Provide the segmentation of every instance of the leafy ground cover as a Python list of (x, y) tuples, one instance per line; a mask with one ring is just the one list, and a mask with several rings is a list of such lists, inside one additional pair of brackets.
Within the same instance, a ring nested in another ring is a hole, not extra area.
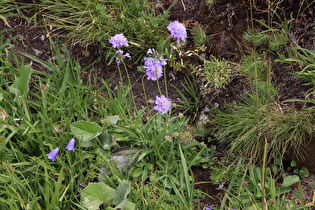
[(0, 85), (1, 149), (0, 208), (22, 209), (213, 209), (314, 209), (314, 138), (315, 128), (314, 105), (315, 95), (314, 52), (315, 48), (314, 23), (314, 2), (300, 1), (219, 1), (197, 0), (162, 1), (57, 1), (43, 0), (39, 1), (2, 1), (0, 11)]

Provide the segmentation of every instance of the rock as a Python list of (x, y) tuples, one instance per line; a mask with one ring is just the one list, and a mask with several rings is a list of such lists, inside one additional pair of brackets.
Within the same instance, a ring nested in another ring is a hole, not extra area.
[[(131, 167), (138, 159), (139, 154), (139, 150), (137, 149), (131, 149), (127, 150), (124, 150), (116, 152), (113, 153), (110, 158), (108, 162), (112, 163), (112, 167), (115, 167), (119, 173), (125, 174), (129, 171)], [(99, 182), (104, 181), (103, 177), (101, 176), (107, 176), (111, 177), (112, 175), (112, 173), (109, 166), (103, 166), (100, 166), (100, 171), (99, 173), (100, 175), (98, 179)]]

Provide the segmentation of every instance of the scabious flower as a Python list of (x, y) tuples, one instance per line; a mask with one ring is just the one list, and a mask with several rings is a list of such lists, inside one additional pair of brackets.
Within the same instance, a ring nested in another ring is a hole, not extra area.
[(156, 101), (155, 99), (156, 106), (154, 106), (154, 109), (161, 112), (162, 116), (163, 115), (170, 109), (171, 104), (171, 100), (168, 98), (167, 98), (163, 95), (160, 97), (156, 96)]
[(148, 48), (147, 55), (152, 54), (153, 54), (151, 47), (149, 50)]
[(127, 38), (123, 35), (123, 33), (119, 34), (118, 34), (110, 38), (109, 43), (111, 43), (112, 44), (114, 48), (120, 48), (124, 46), (129, 46)]
[(149, 49), (147, 53), (147, 55), (153, 55), (153, 57), (146, 57), (144, 58), (145, 62), (144, 67), (146, 70), (147, 79), (150, 80), (154, 80), (154, 81), (162, 77), (163, 73), (163, 66), (167, 64), (167, 59), (160, 58), (157, 52), (153, 49)]
[(213, 206), (212, 208), (210, 204), (209, 206), (204, 209), (206, 210), (210, 210), (214, 209)]
[(73, 151), (74, 152), (75, 143), (75, 139), (73, 137), (69, 142), (67, 146), (64, 148), (70, 151)]
[(144, 61), (145, 59), (145, 63), (144, 67), (146, 70), (147, 79), (150, 80), (154, 80), (154, 81), (162, 77), (163, 73), (163, 69), (161, 64), (159, 60), (155, 58), (146, 58), (145, 56)]
[(53, 150), (48, 154), (45, 155), (49, 157), (47, 158), (50, 159), (54, 162), (56, 158), (57, 154), (58, 156), (59, 148), (56, 148)]
[(171, 22), (168, 27), (167, 27), (170, 32), (171, 32), (171, 36), (175, 38), (177, 38), (177, 42), (179, 42), (181, 40), (185, 40), (187, 37), (187, 32), (185, 26), (181, 23), (177, 22), (179, 21), (173, 21), (175, 22)]
[(120, 65), (121, 58), (122, 59), (125, 57), (130, 58), (131, 57), (129, 53), (127, 53), (124, 55), (123, 56), (123, 51), (121, 50), (117, 50), (115, 54), (116, 54), (116, 59), (117, 65)]

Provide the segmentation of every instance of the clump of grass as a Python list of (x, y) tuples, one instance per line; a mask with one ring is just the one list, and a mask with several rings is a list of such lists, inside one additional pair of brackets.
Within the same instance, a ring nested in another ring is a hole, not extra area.
[(266, 73), (267, 69), (266, 64), (266, 53), (259, 54), (258, 52), (252, 52), (251, 54), (243, 56), (240, 62), (241, 63), (240, 67), (241, 71), (247, 80), (253, 81), (255, 78), (253, 72), (257, 71), (257, 79), (260, 81), (265, 81), (266, 79)]
[(204, 60), (203, 71), (196, 72), (201, 78), (204, 82), (202, 89), (206, 92), (210, 92), (216, 89), (224, 88), (230, 81), (232, 76), (236, 73), (233, 69), (233, 65), (227, 61), (218, 59), (212, 56), (210, 60)]
[[(266, 30), (252, 29), (246, 31), (243, 36), (243, 39), (250, 42), (255, 46), (262, 46), (269, 45), (269, 50), (274, 51), (281, 50), (285, 49), (290, 41), (289, 34), (291, 30), (293, 21), (292, 13), (289, 21), (284, 14), (283, 20), (279, 15), (276, 10), (273, 10), (269, 12), (271, 17), (269, 25), (259, 20), (255, 20), (261, 25), (266, 28)], [(278, 21), (274, 20), (273, 18), (274, 14), (277, 17)], [(284, 11), (280, 12), (284, 13)]]
[[(300, 157), (303, 157), (303, 151), (300, 150), (301, 146), (307, 144), (304, 139), (314, 134), (315, 128), (314, 124), (315, 120), (314, 115), (313, 115), (306, 111), (298, 112), (289, 107), (285, 109), (278, 104), (275, 99), (275, 90), (271, 88), (269, 119), (267, 113), (267, 99), (266, 90), (261, 83), (259, 86), (259, 96), (258, 111), (255, 106), (257, 100), (255, 94), (247, 94), (244, 98), (244, 103), (239, 104), (233, 103), (224, 111), (218, 111), (216, 118), (212, 121), (217, 127), (216, 132), (218, 140), (222, 143), (228, 144), (230, 147), (230, 152), (234, 152), (238, 154), (257, 161), (260, 154), (264, 152), (258, 148), (264, 148), (264, 140), (267, 136), (270, 146), (268, 152), (269, 156), (269, 160), (273, 157), (278, 157), (282, 158), (287, 149), (290, 147), (294, 148), (294, 152)], [(257, 141), (256, 135), (259, 139), (259, 144)], [(258, 123), (258, 130), (257, 127), (257, 121)]]
[(207, 42), (211, 41), (211, 37), (207, 36), (206, 33), (206, 27), (200, 24), (196, 24), (191, 30), (191, 33), (193, 37), (195, 45), (199, 47), (203, 47)]
[[(152, 4), (147, 1), (139, 1), (135, 0), (129, 1), (95, 1), (91, 0), (83, 1), (78, 1), (72, 0), (68, 1), (56, 0), (58, 1), (44, 0), (40, 4), (41, 8), (45, 11), (44, 18), (45, 22), (52, 26), (56, 27), (60, 31), (66, 32), (75, 39), (75, 43), (81, 42), (79, 44), (87, 45), (98, 42), (104, 47), (110, 47), (108, 40), (115, 34), (123, 33), (128, 39), (131, 46), (130, 51), (134, 55), (139, 55), (140, 51), (143, 54), (150, 48), (155, 46), (159, 41), (163, 40), (167, 31), (166, 28), (168, 22), (166, 21), (169, 15), (169, 9), (158, 12), (155, 8), (156, 5)], [(176, 0), (171, 6), (175, 4)]]

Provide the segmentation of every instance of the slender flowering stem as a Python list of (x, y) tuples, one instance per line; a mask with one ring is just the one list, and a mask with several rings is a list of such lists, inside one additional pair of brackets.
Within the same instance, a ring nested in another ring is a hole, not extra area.
[(168, 95), (167, 84), (166, 76), (165, 67), (163, 68), (164, 74), (165, 90), (166, 96), (168, 99)]
[(143, 90), (146, 103), (146, 104), (148, 111), (149, 116), (151, 117), (151, 112), (149, 108), (149, 106), (147, 102), (147, 97), (144, 85), (144, 82), (145, 74), (142, 78), (142, 86)]
[(120, 67), (121, 66), (117, 65), (120, 77), (121, 83), (122, 86), (123, 84), (123, 78), (121, 72)]
[[(160, 95), (162, 95), (161, 89), (160, 88), (158, 79), (157, 80), (156, 78), (157, 85)], [(158, 78), (157, 71), (156, 72), (156, 77)]]
[(128, 71), (126, 65), (124, 61), (122, 61), (126, 72), (129, 84), (128, 85), (130, 86), (131, 96), (134, 104), (134, 108), (137, 112), (137, 106), (135, 102), (134, 96), (131, 83)]

